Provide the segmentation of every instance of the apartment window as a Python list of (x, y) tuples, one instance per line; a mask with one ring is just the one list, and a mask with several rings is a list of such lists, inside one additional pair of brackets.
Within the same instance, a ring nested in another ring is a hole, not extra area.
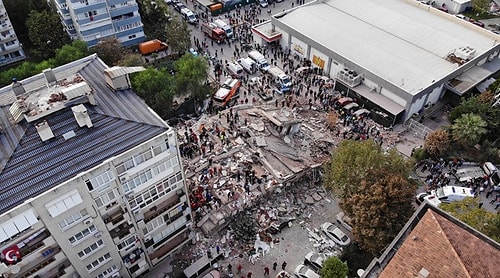
[(117, 248), (120, 250), (127, 249), (129, 247), (134, 245), (136, 240), (136, 237), (134, 236), (132, 236), (124, 240), (118, 244), (117, 243)]
[(47, 209), (52, 217), (55, 217), (67, 211), (77, 205), (83, 202), (83, 201), (77, 190), (74, 190), (60, 197), (55, 200), (50, 202), (45, 205)]
[(96, 232), (96, 227), (93, 225), (92, 225), (76, 234), (68, 239), (71, 244), (74, 245), (83, 240), (91, 235)]
[(95, 277), (98, 278), (104, 278), (109, 277), (116, 272), (117, 272), (117, 267), (118, 266), (114, 265), (112, 266), (100, 274)]
[(91, 272), (97, 268), (101, 265), (110, 260), (111, 259), (111, 255), (108, 253), (107, 252), (104, 256), (100, 257), (96, 260), (92, 262), (93, 263), (87, 265), (86, 267), (89, 272)]
[(112, 190), (111, 190), (102, 194), (98, 197), (94, 199), (97, 206), (100, 208), (110, 203), (119, 195), (116, 189)]
[(178, 165), (178, 158), (175, 156), (170, 159), (158, 165), (140, 173), (134, 178), (127, 182), (123, 183), (123, 188), (125, 193), (129, 192), (150, 180), (155, 176), (159, 174), (167, 171), (171, 171), (174, 166)]
[(143, 230), (144, 234), (146, 234), (158, 228), (164, 224), (165, 224), (163, 217), (159, 217), (149, 222)]
[(59, 222), (59, 226), (61, 230), (63, 230), (69, 226), (70, 226), (82, 220), (83, 218), (84, 217), (88, 215), (87, 211), (86, 209), (82, 209), (77, 213), (68, 217), (67, 217), (63, 220)]
[(103, 240), (98, 240), (98, 241), (88, 246), (76, 254), (81, 258), (88, 256), (88, 255), (93, 253), (97, 250), (104, 245)]
[(110, 169), (109, 169), (104, 172), (98, 175), (93, 178), (86, 180), (85, 182), (89, 190), (90, 191), (97, 190), (100, 192), (108, 188), (109, 188), (110, 184), (114, 179), (114, 175)]
[(14, 41), (9, 41), (5, 43), (5, 47), (6, 46), (14, 45), (16, 42), (16, 40), (12, 40)]
[(167, 146), (168, 145), (164, 142), (160, 144), (152, 147), (144, 152), (141, 153), (132, 157), (121, 163), (116, 166), (116, 170), (119, 176), (128, 170), (133, 168), (150, 159), (168, 150)]
[(153, 241), (156, 243), (160, 241), (164, 238), (168, 237), (168, 236), (176, 231), (180, 228), (187, 223), (187, 221), (186, 217), (182, 217), (175, 221), (170, 225), (168, 225), (166, 229), (157, 234), (153, 236)]
[(137, 196), (128, 202), (132, 210), (137, 207), (143, 208), (148, 205), (155, 201), (159, 198), (163, 197), (164, 195), (177, 188), (182, 187), (182, 175), (179, 171), (175, 176), (165, 179), (159, 183), (155, 186), (150, 188), (146, 191)]

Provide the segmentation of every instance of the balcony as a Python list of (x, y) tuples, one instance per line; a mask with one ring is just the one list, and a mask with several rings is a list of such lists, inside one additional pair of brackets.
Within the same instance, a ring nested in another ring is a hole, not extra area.
[(188, 237), (189, 231), (185, 231), (176, 236), (166, 243), (160, 248), (156, 249), (151, 255), (150, 253), (150, 258), (151, 260), (156, 259), (160, 259), (174, 250), (179, 246), (184, 243), (188, 240)]
[(130, 231), (133, 226), (127, 223), (123, 223), (121, 224), (112, 230), (110, 232), (111, 237), (114, 238), (122, 239), (126, 236), (132, 233), (136, 233)]
[(66, 274), (66, 268), (69, 266), (71, 266), (71, 264), (68, 259), (66, 259), (45, 273), (43, 274), (41, 274), (37, 275), (41, 278), (56, 278), (61, 277)]
[(177, 205), (179, 205), (181, 196), (185, 193), (181, 195), (176, 194), (165, 201), (158, 204), (150, 208), (148, 211), (144, 212), (144, 219), (145, 223), (147, 223), (173, 207)]
[(61, 251), (61, 248), (58, 246), (47, 247), (41, 254), (43, 255), (36, 258), (31, 261), (26, 265), (22, 267), (19, 273), (9, 276), (9, 278), (25, 278), (33, 276), (36, 273), (56, 260), (55, 255)]
[(144, 252), (141, 248), (137, 248), (122, 258), (124, 265), (128, 268), (130, 268), (142, 259), (144, 258)]
[(104, 215), (103, 217), (104, 223), (105, 223), (108, 230), (112, 230), (115, 226), (128, 219), (128, 217), (125, 217), (124, 211), (119, 207), (118, 206), (118, 210), (109, 214), (110, 215)]
[(90, 30), (99, 28), (107, 25), (111, 25), (112, 23), (111, 19), (110, 18), (106, 18), (98, 20), (93, 20), (93, 17), (90, 18), (91, 21), (88, 23), (80, 25), (79, 30), (81, 31), (79, 32), (84, 32)]

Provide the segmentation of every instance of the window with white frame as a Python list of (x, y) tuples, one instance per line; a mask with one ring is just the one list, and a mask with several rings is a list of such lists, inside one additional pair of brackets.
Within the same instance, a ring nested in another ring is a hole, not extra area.
[(88, 214), (86, 209), (83, 209), (78, 212), (65, 218), (65, 219), (59, 222), (59, 226), (61, 230), (63, 230), (72, 225), (81, 221), (84, 217), (88, 215)]
[(118, 191), (115, 189), (108, 191), (100, 195), (96, 198), (94, 199), (97, 206), (100, 208), (110, 203), (118, 197), (119, 195)]
[(163, 217), (158, 217), (158, 218), (151, 220), (153, 221), (148, 222), (145, 228), (143, 228), (144, 235), (145, 234), (147, 234), (165, 224), (165, 221)]
[(83, 202), (83, 201), (77, 190), (74, 190), (46, 204), (45, 206), (49, 212), (52, 217), (55, 217), (67, 211), (77, 205)]
[(76, 254), (81, 258), (83, 258), (93, 253), (104, 245), (103, 240), (98, 240), (85, 248)]
[(79, 232), (73, 236), (69, 238), (68, 237), (69, 242), (73, 245), (75, 245), (79, 242), (87, 238), (96, 232), (96, 227), (93, 225), (90, 226)]
[(117, 245), (118, 250), (122, 250), (134, 245), (136, 241), (136, 237), (134, 236), (130, 236), (132, 237), (129, 237), (118, 244)]
[(144, 162), (168, 150), (167, 143), (163, 142), (159, 144), (154, 146), (147, 150), (137, 155), (133, 156), (121, 163), (116, 166), (116, 170), (119, 176), (124, 173), (128, 170), (139, 165)]
[(96, 260), (86, 266), (86, 269), (90, 272), (91, 272), (97, 268), (101, 265), (105, 263), (110, 260), (111, 260), (111, 255), (108, 253), (106, 253), (106, 254), (101, 257), (100, 257)]
[(178, 159), (176, 155), (170, 159), (156, 166), (139, 173), (133, 178), (127, 182), (123, 183), (123, 188), (125, 193), (129, 192), (150, 180), (155, 176), (159, 174), (167, 171), (171, 171), (174, 166), (178, 165)]
[(171, 191), (176, 189), (182, 187), (182, 173), (180, 172), (175, 175), (160, 182), (155, 186), (148, 189), (129, 201), (129, 204), (132, 210), (137, 207), (143, 208), (148, 205), (160, 198)]
[(105, 278), (110, 277), (115, 273), (119, 270), (118, 269), (116, 265), (114, 265), (112, 266), (103, 272), (96, 276), (96, 278)]
[(93, 178), (86, 180), (85, 183), (86, 184), (89, 191), (92, 191), (97, 190), (100, 192), (108, 188), (109, 188), (110, 184), (114, 179), (114, 175), (110, 169), (109, 169), (104, 172), (98, 175)]

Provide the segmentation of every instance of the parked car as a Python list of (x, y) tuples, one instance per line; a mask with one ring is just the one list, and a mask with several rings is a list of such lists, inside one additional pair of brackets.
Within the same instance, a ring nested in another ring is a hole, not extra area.
[(182, 3), (178, 2), (180, 3), (177, 3), (173, 4), (175, 10), (179, 12), (183, 9), (187, 7)]
[(424, 202), (424, 198), (428, 195), (430, 195), (426, 192), (422, 192), (424, 193), (420, 193), (416, 195), (415, 200), (416, 204), (419, 205), (423, 202)]
[(312, 251), (305, 255), (305, 258), (304, 263), (311, 266), (316, 270), (318, 271), (319, 270), (323, 267), (323, 263), (326, 258), (324, 255), (316, 253), (317, 252)]
[(302, 264), (299, 264), (295, 269), (294, 273), (297, 277), (302, 278), (320, 278), (320, 276), (308, 267)]
[(336, 226), (333, 224), (329, 222), (324, 222), (321, 226), (322, 231), (326, 234), (325, 235), (336, 243), (340, 245), (345, 245), (343, 246), (350, 244), (350, 238)]
[(267, 0), (258, 0), (259, 5), (263, 8), (265, 8), (269, 5), (268, 4)]

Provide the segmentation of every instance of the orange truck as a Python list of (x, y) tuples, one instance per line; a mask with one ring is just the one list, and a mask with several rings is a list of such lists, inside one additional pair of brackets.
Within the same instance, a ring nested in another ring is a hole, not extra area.
[(236, 103), (237, 99), (239, 98), (239, 94), (241, 83), (238, 79), (228, 78), (222, 85), (219, 89), (213, 96), (214, 106), (224, 108), (231, 106)]
[(139, 44), (139, 50), (142, 55), (146, 55), (163, 50), (164, 50), (168, 49), (168, 45), (164, 42), (161, 41), (157, 39), (152, 40), (148, 41)]

